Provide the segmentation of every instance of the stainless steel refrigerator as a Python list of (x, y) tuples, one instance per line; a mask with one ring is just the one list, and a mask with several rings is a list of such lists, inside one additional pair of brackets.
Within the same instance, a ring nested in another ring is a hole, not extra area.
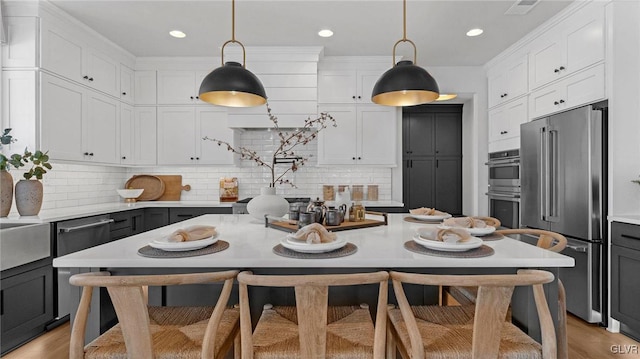
[(560, 277), (567, 291), (567, 310), (589, 322), (603, 322), (606, 318), (606, 283), (605, 266), (606, 214), (606, 125), (607, 111), (606, 102), (582, 107), (532, 121), (521, 125), (521, 226), (560, 232), (567, 237), (569, 243), (563, 253), (575, 258), (575, 268), (560, 268)]

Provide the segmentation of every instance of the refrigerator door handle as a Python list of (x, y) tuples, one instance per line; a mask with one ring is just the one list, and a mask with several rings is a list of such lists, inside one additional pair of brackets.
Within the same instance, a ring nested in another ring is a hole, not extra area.
[(559, 192), (559, 154), (558, 131), (551, 129), (548, 131), (549, 145), (549, 170), (550, 168), (549, 178), (550, 178), (548, 191), (549, 205), (549, 212), (547, 212), (547, 221), (554, 222), (559, 222), (560, 218), (558, 216), (559, 212), (558, 208)]
[(551, 181), (549, 167), (549, 142), (547, 129), (546, 125), (540, 129), (540, 151), (541, 149), (540, 158), (540, 186), (542, 187), (540, 191), (540, 201), (541, 205), (540, 208), (540, 219), (543, 221), (547, 221), (547, 217), (549, 213), (549, 185)]

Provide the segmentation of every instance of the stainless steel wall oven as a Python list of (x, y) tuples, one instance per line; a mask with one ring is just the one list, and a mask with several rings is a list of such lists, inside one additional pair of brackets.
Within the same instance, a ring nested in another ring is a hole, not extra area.
[(500, 220), (503, 227), (510, 228), (519, 228), (520, 224), (520, 164), (519, 149), (502, 151), (489, 154), (489, 161), (485, 164), (488, 166), (489, 178), (489, 185), (487, 194), (489, 206), (489, 215)]

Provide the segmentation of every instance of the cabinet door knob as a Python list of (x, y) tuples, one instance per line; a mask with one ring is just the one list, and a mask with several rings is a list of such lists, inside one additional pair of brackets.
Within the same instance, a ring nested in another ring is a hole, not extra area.
[(559, 73), (560, 71), (560, 70), (556, 68), (555, 70), (554, 68), (554, 73)]
[(94, 81), (93, 77), (91, 77), (88, 79), (90, 82)]
[(89, 153), (89, 156), (94, 156), (94, 153)]
[(126, 95), (126, 92), (122, 92), (122, 95)]
[(352, 95), (352, 99), (356, 99), (356, 98), (355, 94), (353, 97)]
[(356, 160), (356, 157), (352, 157), (352, 160)]
[(195, 98), (192, 96), (190, 96), (190, 99), (193, 100)]
[(561, 99), (559, 102), (560, 103), (564, 103), (565, 101)]
[(197, 99), (199, 99), (199, 96), (194, 97)]
[(358, 99), (361, 99), (361, 96), (359, 94)]
[(554, 101), (554, 105), (559, 105), (559, 102), (558, 101)]
[(88, 152), (84, 152), (83, 154), (84, 156), (88, 156), (90, 154)]
[(559, 69), (560, 70), (565, 70), (565, 67), (564, 66), (560, 66)]
[(199, 157), (196, 157), (196, 160), (199, 160)]
[(504, 97), (507, 97), (509, 95), (506, 93), (505, 92)]
[(194, 160), (194, 157), (190, 157), (191, 160)]
[(358, 156), (358, 160), (361, 160), (363, 158), (359, 157)]
[(122, 156), (122, 158), (120, 159), (126, 160), (126, 156)]
[(84, 77), (83, 75), (83, 79), (88, 79), (89, 77), (85, 75)]

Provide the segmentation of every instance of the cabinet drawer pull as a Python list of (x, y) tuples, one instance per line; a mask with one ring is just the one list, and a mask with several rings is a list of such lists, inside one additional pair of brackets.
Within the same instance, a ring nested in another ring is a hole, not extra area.
[(586, 253), (588, 250), (589, 249), (585, 246), (581, 246), (567, 245), (566, 247), (580, 253)]
[(119, 220), (114, 220), (113, 224), (114, 222), (114, 224), (117, 223), (125, 222), (128, 220), (126, 219), (121, 219)]
[(175, 216), (180, 217), (193, 217), (193, 215), (191, 214), (178, 214)]
[(621, 234), (621, 237), (627, 238), (635, 240), (640, 240), (640, 237), (631, 235), (623, 234)]

